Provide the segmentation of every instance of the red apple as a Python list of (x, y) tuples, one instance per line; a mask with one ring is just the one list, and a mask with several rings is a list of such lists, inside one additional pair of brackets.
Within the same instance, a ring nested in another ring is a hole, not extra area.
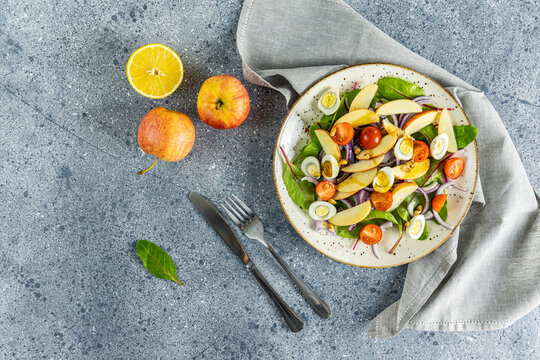
[(197, 109), (200, 117), (206, 124), (218, 129), (229, 129), (237, 127), (247, 118), (250, 108), (249, 96), (246, 89), (238, 79), (229, 75), (219, 75), (207, 79), (203, 84), (198, 94)]
[(140, 175), (151, 169), (156, 164), (158, 159), (170, 162), (178, 161), (186, 156), (191, 150), (193, 146), (195, 137), (195, 130), (193, 124), (187, 115), (179, 112), (166, 109), (162, 107), (158, 107), (151, 110), (144, 117), (139, 125), (138, 134), (138, 142), (140, 147), (144, 152), (156, 156), (156, 159), (150, 167), (138, 173)]

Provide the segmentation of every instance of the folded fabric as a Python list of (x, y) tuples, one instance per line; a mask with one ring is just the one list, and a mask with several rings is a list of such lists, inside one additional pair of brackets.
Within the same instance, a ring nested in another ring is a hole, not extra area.
[[(372, 338), (394, 336), (403, 329), (460, 331), (465, 330), (485, 330), (501, 328), (509, 325), (540, 304), (540, 256), (536, 248), (540, 245), (540, 223), (538, 202), (515, 148), (496, 111), (481, 91), (409, 50), (386, 35), (342, 1), (336, 0), (245, 0), (240, 17), (237, 32), (237, 41), (246, 80), (278, 90), (285, 96), (289, 107), (311, 85), (323, 76), (347, 66), (372, 62), (387, 62), (406, 66), (426, 74), (447, 88), (461, 104), (472, 124), (478, 128), (479, 168), (482, 185), (478, 187), (472, 207), (459, 229), (438, 249), (419, 260), (409, 264), (401, 298), (381, 313), (370, 323), (368, 334)], [(321, 43), (326, 44), (323, 52), (320, 47)]]

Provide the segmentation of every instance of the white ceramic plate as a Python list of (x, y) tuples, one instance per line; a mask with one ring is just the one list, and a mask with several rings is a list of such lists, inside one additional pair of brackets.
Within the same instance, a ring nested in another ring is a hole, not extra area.
[[(399, 236), (397, 226), (385, 231), (378, 245), (378, 252), (381, 258), (377, 259), (373, 254), (370, 247), (361, 242), (352, 250), (355, 240), (328, 235), (323, 235), (315, 231), (313, 222), (306, 211), (294, 203), (288, 194), (281, 176), (285, 165), (283, 157), (278, 150), (281, 145), (289, 158), (293, 159), (307, 143), (309, 138), (306, 128), (320, 119), (323, 114), (317, 107), (317, 100), (324, 90), (331, 86), (338, 88), (341, 96), (352, 90), (355, 82), (359, 89), (383, 77), (390, 76), (398, 77), (421, 86), (432, 99), (435, 106), (452, 108), (451, 114), (455, 125), (470, 124), (463, 110), (456, 100), (440, 85), (425, 75), (408, 68), (391, 64), (376, 63), (353, 66), (336, 72), (320, 80), (301, 96), (288, 113), (281, 127), (274, 152), (274, 178), (278, 197), (285, 214), (294, 228), (309, 244), (322, 253), (338, 261), (351, 265), (363, 267), (388, 267), (400, 265), (419, 259), (437, 248), (449, 238), (454, 230), (449, 230), (437, 225), (432, 221), (428, 221), (429, 237), (426, 241), (411, 240), (406, 234), (393, 254), (387, 254)], [(464, 217), (472, 202), (476, 185), (478, 166), (476, 141), (467, 146), (461, 156), (466, 162), (464, 174), (455, 182), (470, 191), (461, 192), (452, 188), (448, 192), (448, 223), (457, 227)]]

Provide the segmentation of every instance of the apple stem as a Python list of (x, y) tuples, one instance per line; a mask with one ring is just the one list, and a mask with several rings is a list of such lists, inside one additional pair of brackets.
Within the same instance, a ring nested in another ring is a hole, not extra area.
[(219, 110), (220, 108), (223, 104), (224, 103), (220, 100), (219, 99), (216, 103), (216, 110)]
[(145, 173), (151, 169), (157, 162), (159, 159), (156, 157), (155, 161), (153, 162), (151, 166), (144, 170), (138, 172), (137, 175), (141, 175)]

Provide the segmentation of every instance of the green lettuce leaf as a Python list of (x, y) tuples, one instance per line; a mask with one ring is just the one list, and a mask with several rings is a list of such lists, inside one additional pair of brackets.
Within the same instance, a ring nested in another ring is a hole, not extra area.
[(455, 126), (453, 127), (456, 140), (458, 149), (461, 149), (465, 147), (470, 143), (474, 141), (476, 137), (478, 132), (477, 128), (471, 125), (463, 125), (461, 126)]
[(289, 194), (293, 201), (303, 208), (308, 209), (312, 202), (316, 200), (315, 188), (314, 184), (307, 181), (300, 181), (305, 175), (295, 164), (291, 164), (294, 174), (300, 183), (300, 186), (294, 177), (288, 164), (284, 164), (283, 179), (284, 183)]
[(425, 96), (425, 93), (423, 89), (417, 85), (406, 81), (402, 79), (394, 77), (384, 77), (377, 81), (378, 88), (378, 92), (381, 98), (384, 98), (388, 100), (394, 100), (410, 98), (415, 98), (419, 96)]

